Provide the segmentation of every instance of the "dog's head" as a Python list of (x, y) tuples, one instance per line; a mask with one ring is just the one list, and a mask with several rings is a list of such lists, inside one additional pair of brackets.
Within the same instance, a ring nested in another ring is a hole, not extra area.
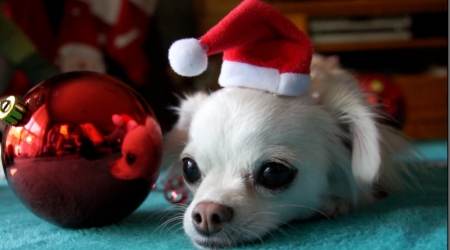
[(136, 125), (127, 132), (124, 137), (121, 150), (122, 156), (119, 160), (115, 161), (110, 164), (110, 172), (115, 178), (127, 180), (138, 179), (143, 179), (148, 181), (154, 179), (158, 172), (159, 166), (161, 162), (162, 154), (162, 140), (159, 126), (154, 119), (148, 117), (146, 120), (145, 125)]
[[(335, 117), (309, 96), (294, 98), (277, 96), (263, 91), (240, 88), (221, 89), (205, 99), (194, 113), (191, 121), (186, 145), (180, 156), (180, 165), (186, 184), (195, 195), (184, 216), (184, 229), (195, 244), (202, 247), (218, 247), (234, 245), (238, 243), (257, 241), (268, 232), (292, 220), (309, 218), (321, 208), (330, 194), (330, 168), (334, 165), (350, 165), (351, 152), (342, 141), (345, 137), (345, 133)], [(349, 176), (350, 170), (335, 171), (337, 175)]]

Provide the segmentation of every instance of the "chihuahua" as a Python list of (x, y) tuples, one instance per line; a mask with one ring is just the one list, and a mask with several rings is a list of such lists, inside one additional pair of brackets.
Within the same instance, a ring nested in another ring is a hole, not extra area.
[(261, 240), (266, 234), (294, 220), (303, 220), (320, 216), (333, 218), (375, 201), (387, 195), (387, 190), (397, 187), (401, 182), (401, 175), (408, 171), (402, 162), (407, 157), (414, 157), (407, 142), (398, 131), (377, 122), (381, 116), (377, 108), (366, 100), (366, 96), (352, 75), (331, 61), (315, 54), (311, 64), (312, 84), (308, 94), (296, 97), (286, 97), (259, 90), (239, 87), (227, 87), (210, 94), (201, 92), (186, 97), (177, 109), (179, 118), (172, 131), (167, 134), (165, 140), (165, 161), (173, 163), (169, 170), (171, 175), (182, 175), (187, 186), (194, 195), (184, 214), (183, 226), (186, 233), (196, 246), (202, 248), (222, 248)]

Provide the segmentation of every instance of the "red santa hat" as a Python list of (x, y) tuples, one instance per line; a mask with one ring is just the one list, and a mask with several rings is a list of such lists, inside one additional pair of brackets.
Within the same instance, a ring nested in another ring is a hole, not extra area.
[(257, 0), (245, 0), (223, 19), (198, 40), (193, 38), (179, 40), (174, 43), (169, 50), (169, 58), (170, 64), (174, 71), (183, 76), (195, 76), (201, 74), (207, 68), (207, 55), (223, 52), (223, 62), (219, 82), (222, 87), (237, 86), (258, 89), (281, 95), (292, 96), (297, 96), (307, 92), (310, 84), (310, 66), (313, 50), (309, 38), (284, 16), (271, 6)]

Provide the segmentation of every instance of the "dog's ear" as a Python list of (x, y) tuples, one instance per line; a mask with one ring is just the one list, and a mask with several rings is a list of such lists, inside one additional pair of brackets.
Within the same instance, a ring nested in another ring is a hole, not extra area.
[(190, 126), (191, 121), (193, 116), (198, 108), (208, 96), (208, 94), (204, 92), (198, 92), (192, 95), (186, 95), (184, 99), (181, 99), (179, 107), (172, 108), (179, 116), (178, 120), (170, 132), (167, 133), (164, 137), (164, 143), (163, 147), (164, 151), (163, 158), (163, 167), (169, 166), (173, 163), (178, 160), (180, 154), (184, 148), (188, 138), (188, 133)]
[(348, 136), (346, 139), (348, 144), (352, 151), (352, 156), (351, 165), (353, 175), (358, 182), (362, 184), (371, 184), (375, 181), (379, 174), (381, 160), (380, 137), (376, 122), (377, 115), (372, 106), (365, 98), (365, 95), (352, 77), (345, 73), (339, 77), (339, 82), (333, 81), (331, 85), (323, 86), (322, 90), (318, 98), (320, 103), (330, 110)]

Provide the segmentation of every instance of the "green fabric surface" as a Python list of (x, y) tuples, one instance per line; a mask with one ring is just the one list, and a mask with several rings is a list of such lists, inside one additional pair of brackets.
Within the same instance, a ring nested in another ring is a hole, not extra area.
[(43, 57), (39, 53), (35, 52), (26, 57), (21, 63), (17, 65), (17, 69), (21, 69), (28, 78), (33, 85), (36, 85), (45, 80), (60, 73), (59, 70)]
[(6, 57), (9, 60), (15, 65), (19, 64), (27, 57), (32, 54), (36, 52), (36, 48), (29, 39), (20, 29), (14, 22), (1, 15), (0, 12), (0, 50)]
[(447, 163), (448, 155), (448, 141), (444, 140), (436, 140), (434, 141), (421, 141), (415, 142), (415, 144), (419, 150), (423, 155), (425, 161), (438, 162), (440, 162)]
[[(390, 194), (387, 198), (369, 207), (332, 220), (327, 219), (293, 223), (265, 238), (263, 243), (257, 242), (251, 245), (240, 246), (235, 249), (368, 249), (372, 250), (383, 249), (447, 249), (447, 210), (448, 206), (447, 177), (447, 167), (429, 167), (429, 175), (417, 175), (421, 189), (417, 191), (411, 189)], [(15, 197), (5, 180), (0, 180), (0, 249), (122, 249), (195, 249), (184, 234), (179, 220), (164, 225), (169, 219), (180, 214), (164, 200), (161, 192), (153, 191), (138, 210), (118, 224), (97, 228), (76, 230), (59, 228), (38, 218), (26, 209)], [(439, 159), (447, 159), (446, 155)]]

